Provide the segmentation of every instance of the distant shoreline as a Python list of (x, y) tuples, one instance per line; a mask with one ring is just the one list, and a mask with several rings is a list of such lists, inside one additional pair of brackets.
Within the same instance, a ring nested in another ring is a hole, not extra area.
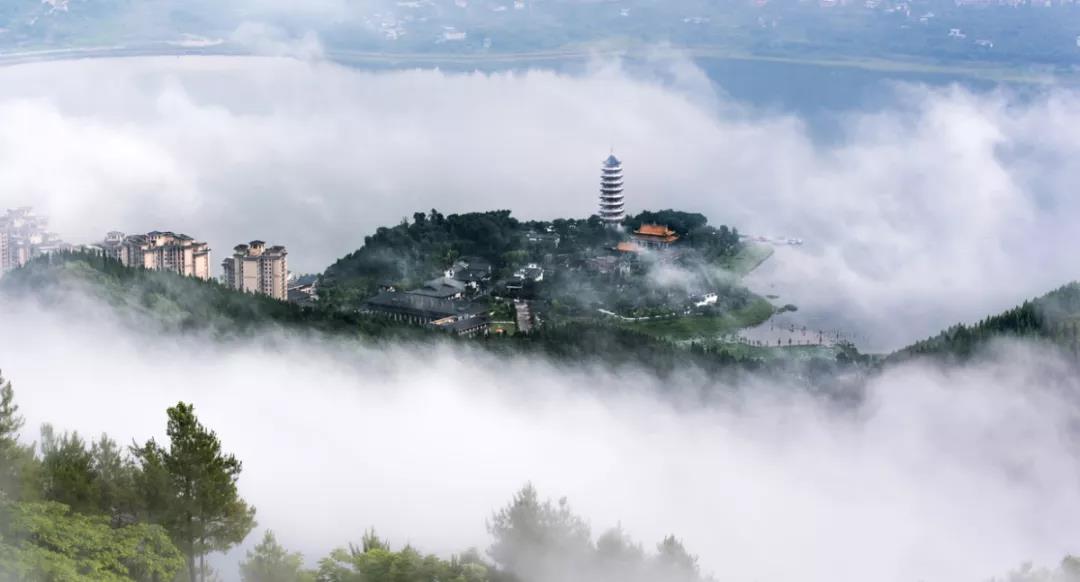
[[(1080, 72), (1066, 73), (1043, 70), (1028, 70), (1012, 68), (1005, 64), (967, 65), (914, 60), (836, 57), (803, 58), (786, 56), (751, 54), (718, 47), (670, 48), (673, 53), (697, 60), (781, 64), (810, 67), (851, 69), (883, 73), (932, 75), (1019, 84), (1044, 85), (1074, 82), (1080, 83)], [(649, 47), (593, 47), (583, 46), (540, 51), (496, 53), (397, 53), (332, 49), (325, 52), (325, 61), (345, 66), (388, 66), (396, 68), (433, 68), (441, 66), (509, 67), (558, 62), (585, 62), (597, 58), (636, 58), (648, 56)], [(0, 50), (0, 67), (54, 61), (151, 57), (232, 57), (289, 58), (254, 54), (240, 48), (221, 43), (205, 47), (185, 47), (159, 43), (148, 43), (143, 45), (84, 47), (65, 49), (34, 49), (7, 52)]]

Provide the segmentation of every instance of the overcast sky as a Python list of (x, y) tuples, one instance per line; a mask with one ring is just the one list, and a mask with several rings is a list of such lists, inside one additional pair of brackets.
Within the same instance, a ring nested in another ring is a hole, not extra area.
[[(730, 223), (744, 232), (803, 238), (806, 247), (785, 253), (770, 268), (770, 284), (805, 313), (822, 313), (860, 339), (865, 349), (892, 349), (957, 321), (980, 318), (1076, 278), (1078, 165), (1080, 108), (1073, 93), (1054, 89), (1021, 101), (1007, 92), (974, 94), (960, 88), (898, 87), (894, 101), (868, 113), (840, 113), (840, 138), (817, 144), (798, 117), (732, 102), (694, 64), (676, 57), (657, 60), (656, 74), (630, 73), (616, 61), (599, 61), (574, 76), (547, 71), (458, 74), (429, 70), (362, 72), (311, 59), (162, 57), (30, 64), (0, 68), (0, 206), (31, 204), (53, 217), (54, 229), (74, 243), (100, 239), (107, 230), (176, 229), (210, 241), (218, 263), (233, 245), (256, 238), (287, 246), (294, 271), (320, 271), (336, 258), (359, 247), (373, 228), (434, 207), (446, 213), (509, 207), (519, 218), (585, 217), (595, 209), (600, 161), (613, 146), (625, 163), (627, 204), (631, 211), (669, 207), (705, 213), (713, 223)], [(265, 52), (318, 57), (317, 40), (299, 38)], [(252, 42), (277, 42), (272, 31), (248, 29)]]

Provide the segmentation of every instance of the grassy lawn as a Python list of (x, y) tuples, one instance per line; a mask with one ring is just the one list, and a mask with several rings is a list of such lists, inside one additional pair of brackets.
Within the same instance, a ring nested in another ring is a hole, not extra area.
[(741, 277), (747, 275), (771, 257), (774, 252), (773, 246), (751, 242), (746, 242), (736, 255), (721, 261), (721, 266)]
[(489, 331), (494, 334), (501, 333), (508, 335), (514, 335), (517, 331), (516, 323), (509, 321), (496, 321), (491, 323)]
[(774, 307), (764, 298), (756, 297), (750, 304), (741, 309), (720, 315), (712, 316), (686, 316), (634, 322), (620, 322), (620, 326), (673, 341), (693, 339), (712, 339), (722, 335), (729, 334), (740, 329), (757, 325), (767, 320), (774, 313)]

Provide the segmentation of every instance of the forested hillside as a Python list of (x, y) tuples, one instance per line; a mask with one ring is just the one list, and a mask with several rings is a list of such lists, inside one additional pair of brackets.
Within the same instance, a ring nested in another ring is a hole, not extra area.
[[(21, 431), (25, 428), (11, 383), (0, 377), (0, 579), (21, 582), (203, 582), (221, 579), (205, 558), (243, 543), (256, 529), (256, 512), (240, 495), (241, 460), (228, 453), (214, 432), (197, 419), (194, 406), (181, 402), (165, 411), (167, 442), (142, 441), (125, 448), (104, 434), (88, 442), (80, 435), (42, 427), (39, 442)], [(410, 545), (395, 550), (369, 528), (359, 541), (331, 551), (323, 558), (308, 559), (281, 546), (268, 529), (239, 566), (242, 582), (547, 582), (551, 581), (696, 582), (705, 580), (694, 557), (673, 534), (646, 551), (616, 526), (595, 538), (586, 521), (572, 512), (566, 501), (546, 501), (528, 484), (487, 521), (492, 543), (485, 553), (471, 548), (448, 558), (424, 554)], [(356, 524), (357, 531), (364, 531), (371, 524)]]
[(524, 230), (520, 222), (510, 216), (510, 211), (505, 210), (445, 216), (433, 209), (429, 214), (415, 212), (412, 223), (405, 221), (395, 227), (379, 227), (373, 235), (365, 237), (364, 247), (339, 259), (326, 270), (320, 288), (322, 300), (341, 305), (353, 305), (375, 293), (381, 284), (392, 284), (407, 287), (417, 285), (439, 273), (461, 256), (477, 256), (488, 260), (497, 267), (504, 266), (513, 259), (506, 254), (523, 246)]
[(302, 307), (255, 295), (234, 291), (218, 284), (166, 273), (127, 268), (114, 261), (87, 254), (59, 254), (37, 259), (0, 280), (0, 294), (32, 297), (47, 304), (62, 305), (64, 301), (89, 297), (102, 300), (112, 307), (111, 314), (138, 330), (157, 330), (167, 333), (207, 333), (217, 337), (246, 341), (262, 330), (283, 329), (287, 331), (325, 333), (331, 338), (416, 342), (433, 346), (438, 342), (448, 342), (502, 356), (541, 357), (564, 365), (630, 367), (665, 376), (695, 369), (706, 373), (719, 384), (745, 372), (776, 374), (801, 384), (826, 385), (837, 371), (868, 366), (868, 361), (851, 346), (845, 346), (836, 357), (826, 354), (806, 360), (794, 361), (747, 352), (737, 345), (703, 342), (678, 344), (604, 320), (550, 323), (528, 334), (487, 336), (475, 339), (457, 337), (324, 306)]
[(420, 335), (422, 330), (397, 326), (384, 320), (346, 312), (319, 309), (278, 301), (262, 295), (246, 294), (229, 289), (216, 282), (183, 277), (171, 273), (128, 268), (116, 261), (86, 253), (58, 253), (37, 258), (0, 280), (0, 291), (17, 296), (31, 296), (46, 303), (60, 302), (82, 292), (113, 305), (116, 315), (159, 325), (165, 331), (208, 331), (221, 335), (239, 335), (271, 326), (369, 336)]
[(916, 343), (894, 354), (891, 359), (895, 360), (927, 355), (956, 358), (968, 358), (993, 338), (1019, 338), (1040, 340), (1054, 344), (1075, 357), (1080, 357), (1080, 283), (1072, 282), (1037, 299), (1026, 301), (1013, 309), (986, 318), (973, 325), (958, 324), (933, 337)]
[[(564, 265), (589, 256), (610, 254), (610, 249), (630, 232), (647, 222), (669, 226), (682, 237), (684, 248), (693, 251), (691, 259), (716, 261), (733, 256), (740, 249), (738, 230), (725, 226), (711, 227), (704, 215), (671, 210), (647, 211), (626, 218), (623, 232), (610, 228), (595, 216), (585, 219), (557, 219), (550, 221), (518, 221), (506, 210), (444, 215), (435, 210), (425, 213), (418, 212), (394, 227), (380, 227), (373, 235), (367, 236), (361, 248), (343, 257), (326, 269), (321, 281), (320, 294), (324, 301), (337, 306), (354, 307), (373, 294), (383, 285), (408, 289), (440, 274), (461, 257), (479, 257), (494, 266), (493, 279), (501, 279), (526, 264), (555, 261)], [(529, 243), (529, 234), (546, 236), (558, 243)]]

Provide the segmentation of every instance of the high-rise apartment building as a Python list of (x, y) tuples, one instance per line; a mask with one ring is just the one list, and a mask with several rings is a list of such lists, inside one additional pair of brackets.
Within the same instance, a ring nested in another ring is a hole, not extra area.
[(225, 259), (222, 265), (224, 269), (224, 283), (231, 288), (252, 293), (260, 293), (284, 301), (288, 296), (288, 273), (286, 248), (282, 246), (274, 246), (267, 248), (265, 242), (257, 240), (234, 247), (233, 257)]
[(207, 243), (196, 241), (188, 235), (169, 232), (154, 231), (149, 233), (125, 236), (123, 232), (113, 232), (107, 234), (106, 239), (100, 245), (104, 255), (117, 260), (127, 267), (139, 267), (151, 270), (165, 271), (206, 280), (210, 279), (210, 250)]
[(39, 255), (70, 248), (53, 234), (47, 231), (47, 219), (37, 215), (28, 207), (9, 209), (4, 215), (0, 215), (0, 275), (25, 264), (31, 259)]

